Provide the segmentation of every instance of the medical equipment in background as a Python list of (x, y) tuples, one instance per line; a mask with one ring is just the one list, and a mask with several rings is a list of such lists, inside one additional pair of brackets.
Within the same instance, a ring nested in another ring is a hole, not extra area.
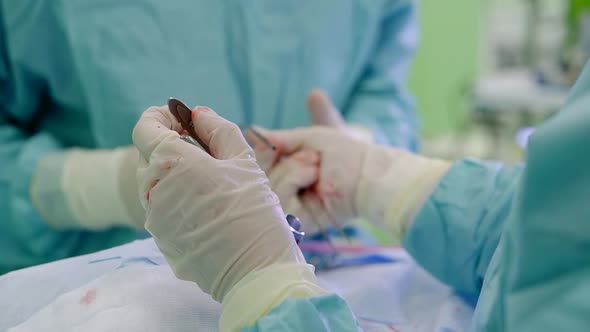
[(472, 93), (473, 102), (471, 118), (475, 126), (480, 127), (487, 138), (485, 142), (485, 153), (482, 157), (489, 159), (501, 160), (512, 163), (521, 161), (524, 147), (516, 137), (520, 129), (533, 127), (542, 122), (561, 108), (567, 98), (568, 92), (567, 88), (549, 84), (540, 84), (534, 71), (524, 68), (492, 73), (481, 77), (476, 83)]
[(504, 161), (510, 163), (522, 161), (523, 150), (516, 138), (520, 129), (534, 127), (562, 107), (572, 81), (564, 70), (562, 55), (566, 33), (566, 15), (569, 3), (565, 1), (537, 0), (521, 0), (508, 3), (504, 1), (492, 1), (487, 17), (481, 52), (481, 67), (479, 77), (465, 92), (471, 102), (471, 111), (466, 118), (464, 131), (446, 143), (447, 147), (439, 144), (442, 149), (441, 156), (459, 158), (469, 155), (474, 157)]

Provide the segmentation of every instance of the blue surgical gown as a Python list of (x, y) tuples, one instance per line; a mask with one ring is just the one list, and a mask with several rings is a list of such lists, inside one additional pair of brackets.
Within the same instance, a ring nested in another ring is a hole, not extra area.
[[(471, 331), (587, 331), (590, 326), (590, 152), (590, 63), (576, 85), (562, 111), (538, 129), (529, 141), (525, 166), (506, 167), (500, 164), (466, 160), (456, 162), (442, 179), (423, 207), (406, 235), (404, 245), (417, 262), (436, 277), (464, 294), (478, 297)], [(334, 294), (310, 299), (288, 300), (276, 307), (254, 325), (242, 330), (247, 331), (357, 331), (357, 325), (350, 323), (353, 316), (346, 304)]]
[(411, 0), (257, 0), (253, 1), (159, 0), (118, 1), (102, 0), (16, 0), (0, 2), (0, 272), (97, 250), (128, 241), (136, 235), (128, 229), (115, 229), (100, 233), (75, 231), (59, 232), (49, 229), (35, 211), (28, 196), (31, 179), (39, 160), (48, 154), (75, 146), (87, 148), (112, 148), (131, 144), (131, 131), (141, 112), (151, 105), (164, 105), (168, 97), (175, 96), (192, 105), (208, 105), (236, 123), (278, 128), (309, 125), (305, 102), (311, 88), (325, 88), (348, 122), (371, 129), (377, 141), (415, 150), (417, 145), (417, 122), (412, 103), (405, 90), (406, 74), (417, 43), (416, 8)]

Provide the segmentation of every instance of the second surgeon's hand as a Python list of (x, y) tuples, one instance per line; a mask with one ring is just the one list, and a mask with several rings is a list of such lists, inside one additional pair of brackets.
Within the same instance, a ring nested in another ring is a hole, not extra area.
[(252, 151), (237, 126), (224, 119), (206, 107), (199, 107), (192, 112), (195, 130), (204, 143), (208, 145), (213, 156), (179, 138), (181, 127), (166, 107), (152, 107), (145, 112), (134, 129), (133, 139), (141, 154), (138, 178), (141, 199), (147, 214), (146, 228), (151, 234), (177, 276), (182, 279), (194, 281), (215, 299), (221, 302), (235, 285), (249, 274), (277, 264), (306, 264), (285, 221), (285, 215), (274, 192), (270, 189), (266, 175), (259, 167)]
[(340, 112), (333, 104), (331, 100), (323, 90), (319, 89), (314, 89), (309, 93), (307, 101), (307, 106), (310, 117), (311, 125), (314, 126), (325, 126), (337, 129), (344, 130), (346, 129), (346, 124)]
[[(323, 207), (323, 197), (318, 196), (319, 170), (320, 153), (314, 150), (305, 148), (288, 155), (271, 149), (254, 135), (248, 135), (250, 142), (254, 144), (257, 160), (270, 179), (270, 185), (280, 198), (283, 207), (287, 213), (295, 213), (304, 222), (303, 227), (304, 231), (311, 233), (317, 232), (321, 226), (327, 226), (315, 222), (321, 220), (334, 226), (334, 219), (340, 216), (331, 216)], [(359, 141), (372, 141), (367, 131), (357, 127), (348, 126), (344, 120), (341, 113), (334, 105), (326, 93), (320, 89), (315, 89), (308, 94), (307, 107), (312, 127), (325, 127), (330, 128), (339, 133), (347, 139), (353, 138)], [(307, 199), (302, 200), (300, 196), (310, 190), (306, 195)]]
[(307, 101), (307, 106), (311, 121), (311, 126), (323, 126), (337, 129), (343, 133), (355, 139), (369, 143), (373, 143), (373, 136), (370, 130), (361, 126), (352, 124), (347, 124), (344, 119), (341, 112), (336, 108), (326, 92), (320, 89), (314, 89), (309, 93)]
[[(308, 95), (306, 104), (308, 113), (310, 118), (310, 127), (320, 126), (332, 128), (352, 138), (366, 142), (372, 142), (372, 136), (369, 130), (356, 126), (347, 125), (340, 111), (336, 108), (326, 92), (321, 89), (314, 89)], [(279, 155), (257, 136), (250, 132), (246, 131), (247, 137), (250, 142), (254, 147), (257, 159), (261, 167), (271, 179), (271, 186), (274, 191), (279, 184), (272, 180), (275, 180), (280, 178), (271, 174), (270, 175), (271, 167), (278, 161)], [(304, 158), (298, 158), (299, 161), (304, 161)], [(314, 157), (308, 160), (313, 163)], [(306, 179), (300, 184), (305, 185)], [(305, 155), (312, 156), (309, 152)], [(292, 180), (287, 181), (292, 182)]]
[[(267, 170), (271, 178), (275, 173), (280, 179), (275, 182), (288, 181), (291, 185), (277, 191), (289, 212), (299, 215), (308, 233), (317, 229), (309, 229), (310, 225), (330, 226), (336, 224), (342, 225), (357, 217), (363, 217), (378, 223), (386, 228), (399, 240), (440, 178), (448, 170), (449, 162), (427, 158), (403, 150), (370, 144), (351, 137), (338, 129), (323, 127), (312, 127), (288, 130), (268, 131), (262, 130), (262, 134), (276, 145), (278, 157)], [(311, 179), (311, 174), (315, 174), (314, 183)]]
[(269, 176), (273, 189), (280, 198), (284, 208), (289, 213), (296, 214), (303, 222), (303, 230), (311, 234), (322, 228), (346, 223), (358, 215), (355, 199), (362, 167), (369, 145), (350, 136), (337, 127), (313, 126), (315, 127), (288, 130), (270, 131), (262, 130), (263, 134), (278, 147), (272, 163), (265, 163), (265, 170)]

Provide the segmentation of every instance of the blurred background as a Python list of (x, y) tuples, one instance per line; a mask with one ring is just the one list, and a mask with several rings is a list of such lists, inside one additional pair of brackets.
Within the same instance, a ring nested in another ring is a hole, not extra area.
[(422, 42), (411, 74), (410, 87), (416, 99), (422, 120), (422, 152), (431, 156), (454, 158), (469, 156), (506, 161), (512, 163), (522, 160), (527, 138), (537, 125), (557, 110), (566, 98), (568, 89), (579, 74), (582, 66), (590, 54), (590, 0), (462, 0), (448, 1), (422, 0), (421, 5)]

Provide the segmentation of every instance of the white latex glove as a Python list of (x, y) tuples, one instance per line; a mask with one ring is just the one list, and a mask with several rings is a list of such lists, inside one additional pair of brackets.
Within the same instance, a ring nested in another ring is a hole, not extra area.
[[(303, 149), (285, 158), (270, 149), (254, 135), (248, 135), (248, 139), (254, 145), (258, 162), (269, 178), (271, 187), (281, 200), (283, 208), (289, 213), (295, 214), (302, 220), (307, 220), (303, 229), (308, 232), (314, 232), (318, 230), (318, 225), (312, 225), (311, 216), (307, 209), (317, 210), (317, 213), (322, 213), (321, 209), (316, 208), (316, 204), (308, 205), (306, 209), (301, 205), (306, 201), (293, 194), (307, 188), (315, 189), (314, 184), (318, 182), (320, 157), (317, 151)], [(324, 91), (319, 89), (311, 90), (308, 97), (307, 104), (312, 126), (323, 126), (332, 128), (352, 138), (365, 142), (372, 142), (372, 135), (369, 130), (358, 127), (350, 126), (346, 124), (341, 114)], [(280, 165), (273, 167), (278, 162), (277, 158), (281, 158)], [(328, 215), (320, 219), (328, 219)]]
[(311, 126), (325, 126), (337, 129), (350, 136), (364, 142), (373, 143), (373, 135), (370, 130), (354, 124), (346, 124), (342, 116), (342, 114), (333, 104), (331, 100), (323, 90), (319, 89), (314, 89), (309, 94), (307, 102), (307, 107), (310, 114), (311, 122)]
[[(336, 129), (353, 137), (358, 137), (349, 128), (346, 124), (340, 112), (335, 108), (330, 99), (323, 90), (315, 89), (309, 93), (307, 101), (307, 107), (310, 117), (310, 126), (324, 126)], [(254, 150), (259, 164), (269, 177), (272, 189), (277, 193), (277, 187), (288, 185), (276, 182), (284, 180), (279, 174), (271, 174), (271, 167), (276, 162), (277, 154), (273, 151), (255, 135), (250, 132), (246, 131), (246, 135), (250, 144), (254, 146)], [(298, 183), (297, 179), (284, 179), (288, 183), (293, 184)], [(298, 186), (305, 186), (307, 175)], [(302, 155), (300, 159), (302, 162), (305, 155)]]
[(137, 185), (135, 176), (139, 155), (134, 146), (109, 150), (95, 150), (71, 149), (60, 153), (50, 154), (41, 160), (35, 174), (31, 188), (31, 194), (33, 203), (46, 222), (57, 229), (79, 228), (94, 230), (100, 230), (115, 226), (129, 226), (143, 230), (145, 213), (139, 201), (136, 189)]
[(192, 115), (196, 133), (209, 148), (213, 156), (179, 138), (181, 126), (165, 107), (152, 107), (145, 112), (134, 129), (133, 138), (142, 156), (138, 173), (140, 196), (147, 213), (146, 229), (150, 232), (175, 273), (181, 279), (194, 281), (206, 292), (225, 304), (224, 315), (226, 324), (243, 327), (254, 320), (287, 297), (307, 296), (324, 293), (316, 284), (312, 266), (306, 264), (289, 228), (277, 197), (270, 189), (267, 178), (256, 162), (253, 152), (236, 126), (205, 107), (196, 108)]
[[(440, 178), (449, 169), (449, 162), (426, 158), (399, 149), (384, 147), (366, 143), (350, 137), (337, 129), (322, 127), (314, 127), (289, 130), (275, 131), (262, 130), (262, 134), (278, 147), (268, 172), (272, 174), (278, 174), (282, 181), (291, 184), (277, 191), (288, 212), (299, 216), (306, 232), (316, 231), (315, 225), (329, 226), (335, 224), (342, 225), (357, 217), (362, 217), (380, 224), (385, 227), (400, 241), (408, 226), (434, 188)], [(312, 178), (314, 164), (316, 177)], [(309, 150), (316, 151), (315, 156)]]

